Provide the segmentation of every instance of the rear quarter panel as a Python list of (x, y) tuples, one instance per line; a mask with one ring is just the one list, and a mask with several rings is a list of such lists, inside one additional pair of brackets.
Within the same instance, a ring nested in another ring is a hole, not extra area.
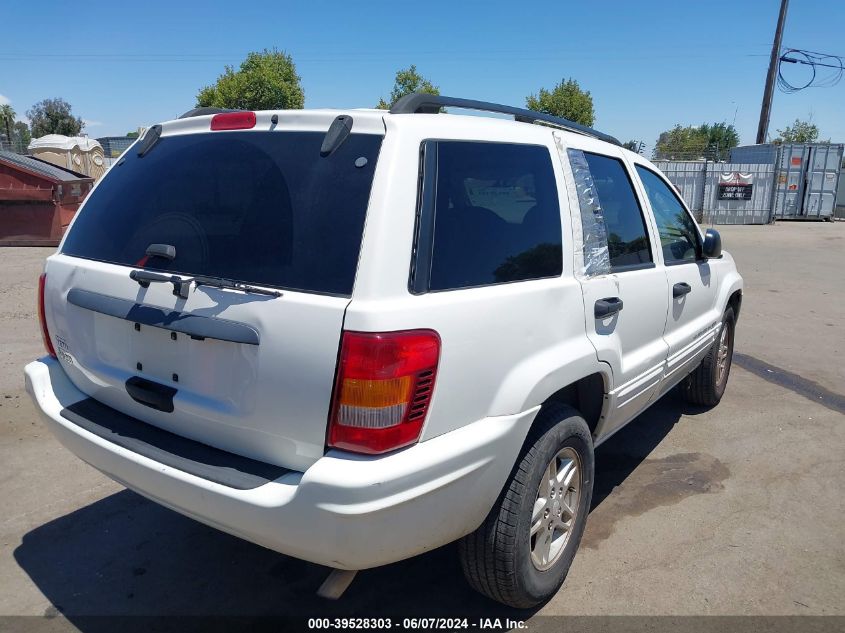
[[(563, 386), (597, 371), (600, 364), (586, 336), (581, 286), (572, 276), (573, 256), (568, 203), (550, 129), (527, 124), (502, 126), (497, 120), (436, 115), (399, 115), (386, 118), (387, 131), (375, 178), (354, 294), (345, 318), (345, 330), (378, 331), (430, 328), (439, 332), (443, 346), (433, 400), (422, 435), (423, 441), (487, 417), (515, 414), (533, 408)], [(557, 179), (563, 226), (564, 272), (561, 277), (458, 290), (436, 292), (415, 296), (408, 289), (418, 190), (420, 146), (423, 140), (439, 138), (537, 144), (547, 146)]]

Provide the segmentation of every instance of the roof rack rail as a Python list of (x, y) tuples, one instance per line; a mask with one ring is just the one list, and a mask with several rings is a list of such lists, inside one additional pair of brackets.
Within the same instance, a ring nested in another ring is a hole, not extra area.
[(242, 110), (234, 109), (230, 109), (215, 107), (198, 107), (184, 113), (177, 118), (181, 119), (229, 112), (237, 112)]
[(612, 136), (569, 120), (543, 113), (521, 108), (475, 100), (415, 92), (402, 97), (395, 102), (388, 111), (392, 114), (437, 113), (444, 107), (453, 107), (513, 115), (516, 121), (531, 123), (541, 123), (592, 137), (621, 146), (619, 140)]

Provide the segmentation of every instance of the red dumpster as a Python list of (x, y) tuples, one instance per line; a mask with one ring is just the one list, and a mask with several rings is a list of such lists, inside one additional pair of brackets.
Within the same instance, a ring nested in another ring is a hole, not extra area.
[(93, 186), (94, 179), (29, 156), (0, 151), (0, 246), (56, 246), (80, 205)]

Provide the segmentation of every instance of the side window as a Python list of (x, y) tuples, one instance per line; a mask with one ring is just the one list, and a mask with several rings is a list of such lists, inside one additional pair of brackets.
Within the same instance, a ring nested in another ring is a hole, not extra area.
[(622, 162), (616, 158), (584, 152), (601, 209), (607, 236), (607, 240), (611, 270), (617, 271), (649, 264), (653, 262), (644, 218), (635, 194), (632, 183)]
[(415, 292), (455, 289), (558, 276), (562, 273), (562, 235), (557, 188), (549, 150), (543, 146), (455, 141), (429, 141), (424, 144), (424, 170), (415, 261), (410, 285)]
[(695, 261), (699, 252), (699, 235), (694, 221), (679, 200), (677, 196), (661, 178), (649, 170), (637, 164), (636, 168), (646, 190), (658, 228), (665, 262), (669, 264)]

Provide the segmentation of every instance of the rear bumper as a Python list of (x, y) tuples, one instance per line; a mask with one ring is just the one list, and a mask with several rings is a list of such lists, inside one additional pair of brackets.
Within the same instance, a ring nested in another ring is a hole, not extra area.
[(481, 523), (503, 487), (537, 409), (510, 416), (491, 417), (386, 456), (376, 457), (330, 451), (304, 472), (288, 472), (272, 482), (245, 490), (229, 487), (180, 470), (130, 450), (90, 432), (60, 415), (63, 409), (88, 397), (72, 384), (56, 360), (45, 358), (26, 365), (26, 387), (50, 429), (65, 447), (108, 476), (156, 502), (219, 529), (277, 551), (312, 562), (341, 569), (365, 569), (405, 559), (453, 541), (475, 529)]

